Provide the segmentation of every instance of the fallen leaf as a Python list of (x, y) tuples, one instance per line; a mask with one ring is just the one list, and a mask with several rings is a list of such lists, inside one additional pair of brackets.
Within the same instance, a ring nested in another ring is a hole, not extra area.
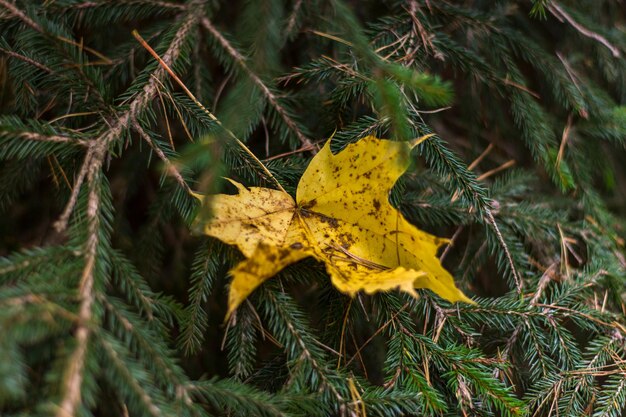
[(295, 199), (283, 191), (257, 187), (247, 188), (234, 180), (228, 180), (239, 189), (236, 195), (214, 195), (204, 200), (213, 215), (203, 227), (203, 232), (228, 244), (236, 245), (246, 258), (230, 271), (233, 278), (228, 301), (228, 317), (254, 289), (288, 265), (310, 256), (324, 263), (334, 286), (351, 297), (361, 290), (370, 293), (398, 288), (416, 297), (415, 288), (428, 288), (450, 302), (462, 301), (472, 303), (455, 285), (452, 277), (441, 265), (436, 255), (439, 247), (449, 241), (424, 232), (412, 225), (389, 202), (389, 193), (394, 184), (408, 167), (411, 148), (415, 143), (390, 141), (367, 136), (334, 155), (330, 150), (330, 140), (313, 159), (300, 180)]

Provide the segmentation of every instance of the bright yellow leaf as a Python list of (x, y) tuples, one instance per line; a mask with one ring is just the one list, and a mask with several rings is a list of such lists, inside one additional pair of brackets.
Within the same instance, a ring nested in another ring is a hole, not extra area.
[(452, 277), (441, 265), (436, 255), (440, 246), (449, 241), (421, 231), (411, 224), (389, 203), (388, 196), (393, 185), (408, 167), (412, 143), (390, 141), (368, 136), (348, 146), (336, 155), (332, 154), (329, 141), (313, 159), (303, 175), (297, 189), (296, 200), (282, 191), (256, 187), (248, 188), (231, 180), (240, 193), (233, 195), (215, 195), (207, 199), (213, 215), (202, 229), (206, 234), (238, 247), (246, 258), (231, 271), (233, 279), (230, 290), (228, 314), (229, 316), (256, 287), (288, 265), (309, 256), (324, 262), (333, 284), (341, 291), (353, 296), (359, 291), (370, 293), (397, 288), (415, 296), (415, 288), (428, 288), (451, 302), (472, 302), (455, 285)]

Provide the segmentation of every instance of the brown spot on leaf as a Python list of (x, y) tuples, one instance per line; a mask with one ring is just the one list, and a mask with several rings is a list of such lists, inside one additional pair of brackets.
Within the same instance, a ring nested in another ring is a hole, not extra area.
[(339, 223), (337, 219), (330, 217), (324, 215), (319, 213), (315, 213), (316, 216), (318, 216), (319, 220), (324, 223), (327, 223), (330, 227), (334, 228), (338, 228), (339, 227)]
[(301, 206), (302, 209), (307, 210), (315, 206), (317, 203), (316, 199), (310, 200), (312, 201), (307, 202)]

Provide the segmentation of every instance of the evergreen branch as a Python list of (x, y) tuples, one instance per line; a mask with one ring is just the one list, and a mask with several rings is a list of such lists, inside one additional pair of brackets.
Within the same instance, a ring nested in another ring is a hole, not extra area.
[[(477, 181), (476, 177), (455, 154), (446, 147), (444, 141), (438, 136), (434, 136), (417, 147), (421, 154), (425, 154), (427, 161), (431, 164), (434, 171), (443, 176), (448, 176), (455, 187), (458, 187), (458, 191), (474, 209), (485, 214), (491, 208), (491, 199), (487, 196), (485, 187)], [(431, 128), (424, 123), (420, 115), (414, 111), (413, 116), (418, 118), (419, 122), (412, 122), (417, 131), (422, 134), (426, 134), (433, 133)]]
[(289, 37), (296, 26), (297, 18), (303, 3), (303, 0), (296, 0), (294, 4), (293, 8), (290, 14), (285, 32)]
[(201, 21), (202, 24), (224, 49), (235, 61), (239, 66), (260, 90), (284, 122), (300, 141), (303, 147), (309, 147), (313, 146), (312, 142), (304, 134), (300, 129), (295, 121), (290, 117), (285, 108), (281, 105), (276, 96), (270, 89), (261, 79), (247, 64), (244, 56), (219, 32), (208, 18), (204, 17)]
[(17, 7), (6, 0), (0, 0), (0, 6), (4, 6), (12, 14), (32, 29), (44, 35), (50, 35), (63, 42), (80, 48), (93, 54), (108, 64), (112, 63), (112, 61), (97, 51), (89, 47), (63, 36), (55, 36), (48, 33), (44, 28), (29, 17), (22, 11), (17, 8)]
[(514, 262), (508, 247), (490, 209), (485, 209), (485, 215), (488, 222), (493, 227), (499, 242), (504, 252), (510, 267), (513, 276), (516, 284), (516, 289), (521, 296), (522, 292), (522, 287), (523, 283), (518, 273)]
[[(109, 129), (96, 139), (85, 155), (81, 169), (73, 187), (73, 192), (61, 216), (55, 223), (55, 227), (59, 232), (65, 230), (68, 221), (77, 199), (80, 188), (88, 171), (94, 167), (100, 169), (106, 155), (106, 151), (112, 142), (116, 141), (147, 107), (158, 92), (158, 83), (167, 74), (164, 68), (158, 67), (141, 92), (131, 102), (127, 111), (117, 115), (117, 120)], [(196, 10), (188, 14), (185, 20), (181, 25), (170, 45), (163, 57), (163, 62), (170, 65), (178, 58), (183, 41), (193, 28), (197, 20)]]
[(147, 390), (148, 386), (142, 386), (133, 375), (127, 363), (120, 356), (119, 350), (112, 344), (112, 340), (108, 340), (101, 336), (98, 341), (104, 352), (108, 356), (109, 362), (113, 370), (117, 371), (121, 375), (131, 388), (133, 393), (139, 398), (142, 404), (152, 417), (160, 417), (164, 414), (160, 406), (156, 403)]
[[(143, 109), (148, 105), (152, 98), (156, 96), (157, 90), (156, 82), (152, 78), (144, 88), (142, 93), (130, 104), (129, 110), (120, 115), (116, 123), (106, 132), (93, 142), (86, 154), (83, 165), (86, 170), (86, 174), (78, 177), (81, 183), (86, 176), (89, 186), (87, 212), (88, 236), (84, 251), (85, 263), (80, 283), (79, 294), (81, 302), (79, 312), (80, 323), (75, 333), (77, 347), (71, 356), (70, 366), (65, 377), (65, 393), (56, 417), (74, 417), (81, 400), (81, 387), (83, 376), (83, 366), (85, 359), (90, 331), (89, 324), (92, 314), (92, 306), (95, 295), (93, 291), (97, 248), (99, 244), (100, 202), (98, 187), (98, 177), (102, 175), (101, 170), (109, 145), (118, 138)], [(176, 59), (183, 39), (191, 29), (196, 20), (196, 15), (190, 14), (179, 30), (163, 59), (171, 62)], [(161, 79), (166, 73), (160, 66), (155, 73), (155, 79)], [(72, 212), (73, 204), (68, 206), (67, 212)], [(80, 184), (74, 184), (75, 191), (80, 188)], [(60, 223), (59, 227), (64, 228), (66, 223)], [(66, 221), (62, 216), (61, 221)]]
[[(263, 305), (267, 316), (271, 315), (273, 328), (279, 323), (285, 326), (280, 330), (292, 340), (288, 344), (286, 338), (276, 333), (277, 338), (286, 346), (290, 344), (291, 348), (299, 350), (299, 354), (293, 358), (297, 360), (296, 365), (300, 362), (308, 362), (321, 382), (322, 388), (328, 389), (343, 410), (349, 403), (331, 382), (329, 370), (321, 362), (321, 354), (307, 343), (312, 338), (303, 329), (304, 324), (297, 321), (294, 311), (290, 311), (291, 304), (286, 300), (279, 300), (276, 293), (267, 289), (263, 292), (264, 298), (268, 301)], [(295, 356), (296, 352), (291, 352), (291, 356)], [(283, 298), (287, 295), (282, 294)]]
[(626, 402), (626, 369), (619, 369), (618, 373), (609, 377), (607, 382), (598, 401), (598, 409), (594, 412), (593, 417), (619, 417), (624, 409)]
[(116, 301), (112, 302), (105, 295), (100, 295), (98, 298), (115, 319), (121, 323), (124, 333), (121, 337), (128, 336), (136, 345), (135, 349), (137, 356), (146, 358), (144, 361), (156, 374), (158, 378), (158, 384), (166, 388), (172, 386), (177, 396), (181, 398), (183, 403), (188, 405), (192, 404), (189, 387), (187, 385), (187, 381), (181, 368), (176, 365), (172, 360), (171, 351), (164, 349), (156, 337), (143, 327), (139, 317), (133, 315), (127, 311)]
[(215, 251), (216, 245), (215, 241), (211, 240), (199, 247), (195, 255), (190, 278), (191, 286), (189, 290), (189, 304), (186, 310), (186, 317), (181, 329), (178, 343), (184, 352), (189, 355), (196, 352), (200, 348), (207, 327), (208, 315), (203, 306), (211, 292), (215, 276), (222, 259), (219, 249)]
[[(231, 374), (238, 380), (242, 380), (250, 376), (254, 369), (254, 364), (256, 360), (258, 333), (261, 332), (263, 340), (267, 337), (266, 333), (262, 326), (261, 321), (255, 309), (250, 302), (245, 302), (237, 312), (237, 320), (229, 330), (227, 336), (226, 345), (229, 368)], [(281, 343), (274, 342), (278, 345)]]
[(243, 384), (230, 380), (210, 380), (208, 381), (194, 382), (190, 388), (193, 394), (197, 397), (201, 397), (215, 406), (221, 409), (227, 410), (239, 416), (257, 415), (261, 416), (288, 417), (287, 413), (281, 409), (279, 401), (268, 393), (256, 389), (247, 384)]
[(219, 119), (202, 104), (197, 99), (193, 94), (173, 71), (167, 61), (159, 56), (142, 38), (136, 30), (132, 33), (138, 41), (144, 46), (159, 63), (161, 65), (160, 69), (168, 72), (180, 87), (184, 90), (188, 97), (214, 121), (233, 139), (240, 149), (256, 162), (263, 171), (276, 185), (281, 191), (286, 192), (280, 182), (273, 175), (262, 161), (256, 157), (252, 151), (229, 129), (224, 126)]
[[(529, 306), (535, 307), (539, 301), (548, 283), (553, 279), (553, 275), (555, 272), (556, 264), (553, 264), (546, 270), (540, 279), (534, 294), (529, 302)], [(507, 341), (504, 350), (500, 353), (500, 357), (505, 361), (509, 359), (510, 352), (517, 340), (521, 331), (523, 330), (523, 325), (519, 324), (515, 329)], [(494, 377), (498, 377), (500, 373), (501, 369), (494, 369)]]
[(43, 142), (65, 143), (76, 144), (86, 147), (90, 145), (90, 142), (86, 140), (64, 136), (54, 135), (47, 136), (36, 132), (23, 132), (18, 134), (18, 136), (28, 140)]
[[(188, 9), (188, 5), (164, 1), (152, 0), (128, 0), (123, 3), (130, 5), (148, 5), (168, 9), (172, 9), (184, 11)], [(111, 6), (118, 5), (120, 0), (106, 0), (97, 2), (91, 1), (87, 1), (64, 7), (64, 9), (71, 10), (83, 10), (93, 8)]]
[(583, 35), (597, 41), (609, 49), (614, 57), (618, 58), (622, 56), (618, 48), (611, 44), (605, 37), (586, 28), (580, 24), (569, 14), (555, 1), (550, 1), (547, 5), (548, 10), (559, 20), (564, 19), (576, 30)]
[(6, 0), (0, 0), (0, 5), (7, 9), (11, 14), (33, 29), (38, 32), (42, 32), (43, 34), (43, 29), (23, 12), (20, 10), (13, 4)]
[(66, 229), (68, 222), (76, 204), (84, 180), (87, 175), (92, 159), (94, 148), (93, 144), (89, 147), (83, 160), (81, 167), (72, 187), (72, 191), (63, 211), (57, 220), (54, 224), (54, 228), (60, 233)]
[(45, 65), (38, 62), (28, 57), (10, 50), (5, 49), (0, 47), (0, 51), (12, 57), (20, 60), (34, 66), (39, 69), (50, 74), (54, 72), (54, 71)]
[(187, 193), (191, 195), (193, 194), (187, 183), (182, 176), (175, 164), (173, 164), (160, 148), (161, 147), (156, 146), (150, 137), (141, 126), (136, 119), (132, 120), (132, 124), (134, 128), (139, 134), (142, 139), (147, 142), (150, 147), (154, 150), (157, 155), (162, 161), (166, 168), (166, 172), (170, 174), (175, 178), (178, 183)]
[(148, 321), (154, 320), (154, 310), (155, 298), (145, 282), (136, 270), (133, 264), (120, 252), (114, 250), (111, 252), (112, 270), (112, 278), (117, 284), (119, 288), (126, 296), (131, 303), (133, 303), (140, 312), (146, 315)]
[[(69, 361), (70, 365), (64, 377), (65, 386), (63, 399), (59, 406), (56, 417), (74, 417), (81, 401), (81, 391), (85, 360), (90, 332), (90, 323), (92, 315), (92, 306), (94, 302), (94, 279), (97, 251), (99, 243), (100, 209), (100, 202), (98, 178), (100, 174), (100, 164), (90, 164), (87, 174), (89, 185), (89, 190), (87, 206), (88, 237), (84, 248), (85, 264), (80, 281), (79, 292), (80, 305), (78, 316), (79, 322), (75, 334), (77, 346), (71, 356)], [(103, 154), (105, 149), (101, 147), (99, 152)]]

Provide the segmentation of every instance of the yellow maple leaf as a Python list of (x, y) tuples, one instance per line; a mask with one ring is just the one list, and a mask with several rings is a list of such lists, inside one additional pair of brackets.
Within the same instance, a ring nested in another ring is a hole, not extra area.
[(228, 301), (227, 318), (256, 287), (288, 265), (310, 256), (324, 262), (333, 284), (341, 291), (352, 296), (361, 290), (370, 293), (397, 288), (415, 296), (415, 288), (428, 288), (451, 302), (461, 301), (472, 303), (455, 285), (452, 277), (441, 265), (436, 255), (439, 247), (449, 241), (421, 231), (411, 224), (389, 203), (388, 196), (393, 185), (408, 167), (411, 148), (416, 143), (398, 142), (367, 136), (334, 155), (330, 148), (330, 140), (312, 160), (299, 182), (295, 200), (283, 191), (257, 187), (248, 188), (237, 182), (229, 179), (238, 189), (237, 195), (214, 195), (206, 200), (213, 215), (203, 227), (203, 232), (228, 244), (237, 246), (246, 258), (230, 271), (233, 278)]

